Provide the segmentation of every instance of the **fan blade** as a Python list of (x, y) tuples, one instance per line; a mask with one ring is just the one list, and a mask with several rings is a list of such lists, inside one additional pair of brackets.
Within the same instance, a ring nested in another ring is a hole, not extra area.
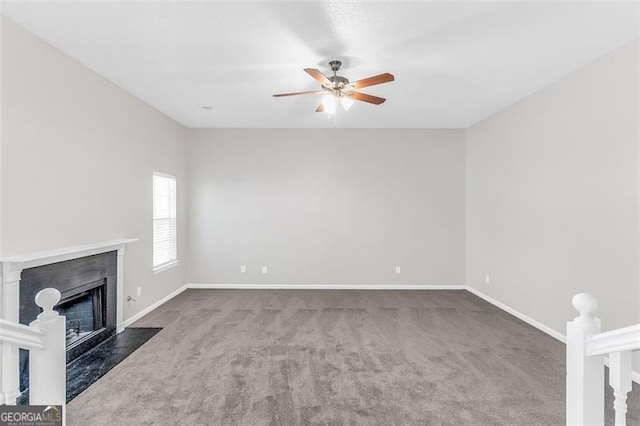
[(303, 70), (322, 85), (324, 86), (333, 87), (333, 83), (323, 74), (318, 70), (316, 69), (306, 68)]
[(273, 97), (283, 97), (287, 96), (304, 95), (312, 95), (326, 93), (323, 91), (306, 91), (304, 92), (285, 93), (281, 94), (274, 94)]
[(315, 112), (324, 112), (324, 104), (322, 103), (321, 102), (317, 108), (316, 108)]
[(345, 94), (348, 96), (360, 101), (371, 103), (377, 105), (384, 103), (386, 99), (374, 96), (359, 92), (352, 91)]
[(382, 74), (352, 82), (348, 86), (352, 87), (356, 89), (384, 83), (394, 81), (394, 76), (389, 73)]

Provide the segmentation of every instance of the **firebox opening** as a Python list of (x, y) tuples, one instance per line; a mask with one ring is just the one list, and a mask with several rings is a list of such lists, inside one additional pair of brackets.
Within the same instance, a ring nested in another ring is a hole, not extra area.
[(66, 343), (67, 349), (71, 349), (100, 332), (106, 327), (105, 284), (75, 294), (62, 300), (54, 309), (66, 317)]

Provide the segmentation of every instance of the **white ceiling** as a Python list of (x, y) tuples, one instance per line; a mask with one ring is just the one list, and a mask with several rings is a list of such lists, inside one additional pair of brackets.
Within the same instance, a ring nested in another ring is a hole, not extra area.
[[(3, 14), (116, 84), (188, 127), (297, 128), (303, 127), (412, 128), (465, 128), (638, 36), (635, 2), (616, 3), (488, 2), (266, 2), (91, 2), (5, 2)], [(320, 86), (301, 70), (310, 66), (330, 74), (325, 62), (335, 58), (343, 60), (342, 75), (354, 80), (385, 72), (393, 73), (397, 81), (361, 91), (389, 99), (379, 107), (359, 102), (333, 119), (314, 111), (321, 97), (272, 98), (273, 93), (313, 90)], [(211, 111), (201, 108), (211, 104)]]

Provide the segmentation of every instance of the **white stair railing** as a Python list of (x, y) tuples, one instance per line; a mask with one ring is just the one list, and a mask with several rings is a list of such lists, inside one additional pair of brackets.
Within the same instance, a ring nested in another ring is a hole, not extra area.
[(626, 405), (627, 394), (632, 388), (631, 352), (640, 350), (640, 324), (601, 333), (601, 321), (593, 316), (598, 308), (597, 300), (589, 294), (582, 293), (575, 296), (572, 300), (573, 307), (581, 314), (567, 325), (567, 343), (566, 412), (568, 425), (604, 425), (604, 375), (605, 355), (609, 360), (609, 383), (613, 390), (614, 398), (615, 426), (626, 425), (627, 403)]
[[(53, 308), (59, 301), (61, 296), (59, 290), (48, 288), (39, 292), (35, 298), (36, 304), (44, 310), (29, 326), (5, 320), (0, 319), (0, 341), (4, 345), (30, 350), (29, 364), (29, 404), (34, 405), (64, 405), (66, 397), (66, 321), (64, 316), (60, 316)], [(10, 397), (0, 402), (0, 404), (15, 405), (16, 401)], [(3, 394), (8, 394), (7, 389), (3, 389)], [(0, 369), (0, 382), (2, 382), (2, 373)], [(3, 363), (3, 368), (9, 367)]]

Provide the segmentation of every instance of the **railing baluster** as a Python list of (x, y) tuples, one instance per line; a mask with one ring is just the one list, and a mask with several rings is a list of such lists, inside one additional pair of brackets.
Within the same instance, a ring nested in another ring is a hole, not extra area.
[(626, 405), (627, 394), (632, 388), (632, 378), (631, 351), (623, 351), (610, 354), (609, 361), (609, 383), (614, 391), (615, 426), (625, 426), (626, 422), (627, 404)]

